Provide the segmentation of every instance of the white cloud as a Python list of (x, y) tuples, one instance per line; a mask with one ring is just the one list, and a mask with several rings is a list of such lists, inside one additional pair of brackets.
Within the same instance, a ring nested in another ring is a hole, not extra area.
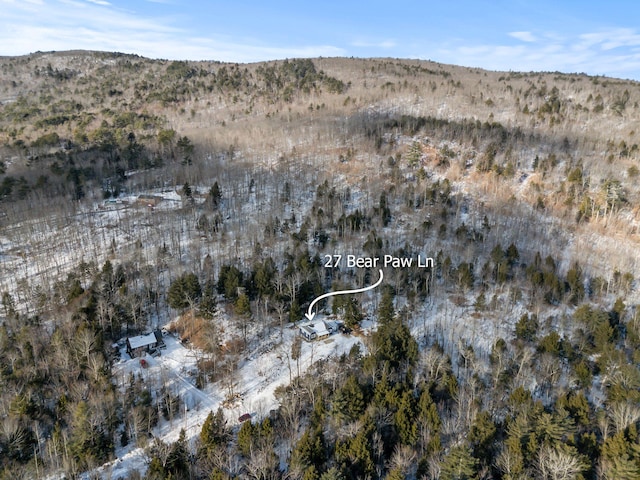
[(515, 38), (524, 42), (535, 42), (537, 39), (531, 32), (527, 31), (517, 31), (515, 32), (509, 32), (509, 36)]
[(390, 49), (396, 47), (397, 43), (393, 40), (373, 41), (357, 40), (353, 42), (352, 41), (351, 46), (361, 48), (375, 48)]
[(440, 61), (462, 65), (505, 71), (558, 71), (570, 73), (585, 72), (594, 75), (603, 75), (626, 78), (638, 78), (640, 70), (640, 35), (635, 29), (613, 29), (572, 35), (549, 32), (540, 33), (524, 32), (510, 32), (508, 36), (521, 40), (519, 44), (493, 44), (467, 45), (461, 40), (429, 53), (425, 58), (436, 58)]
[(602, 50), (606, 51), (621, 48), (635, 49), (640, 48), (640, 34), (633, 29), (625, 28), (613, 29), (580, 35), (579, 37), (582, 48), (593, 48), (598, 47)]
[[(106, 0), (60, 0), (44, 3), (40, 0), (29, 0), (40, 3), (37, 9), (25, 2), (11, 2), (0, 0), (6, 7), (0, 20), (0, 55), (20, 55), (40, 50), (69, 50), (76, 49), (114, 51), (134, 53), (153, 58), (212, 60), (245, 62), (296, 57), (343, 56), (347, 54), (346, 50), (329, 45), (307, 45), (271, 46), (254, 39), (239, 41), (220, 36), (202, 37), (177, 27), (171, 18), (155, 18), (139, 16), (130, 11), (116, 8)], [(168, 0), (148, 0), (163, 2)]]

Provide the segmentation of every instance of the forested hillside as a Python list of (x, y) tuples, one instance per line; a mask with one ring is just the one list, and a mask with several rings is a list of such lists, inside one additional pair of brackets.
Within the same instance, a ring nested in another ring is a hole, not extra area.
[[(523, 479), (640, 479), (640, 348), (639, 275), (640, 86), (635, 82), (560, 73), (492, 72), (429, 62), (388, 59), (297, 59), (256, 64), (151, 60), (129, 55), (77, 51), (0, 57), (0, 478), (78, 478)], [(298, 332), (309, 310), (342, 326), (325, 339), (305, 340)], [(139, 359), (127, 352), (129, 339), (156, 330), (167, 346)], [(363, 293), (335, 295), (313, 303), (321, 294), (371, 286), (382, 276), (381, 286)]]

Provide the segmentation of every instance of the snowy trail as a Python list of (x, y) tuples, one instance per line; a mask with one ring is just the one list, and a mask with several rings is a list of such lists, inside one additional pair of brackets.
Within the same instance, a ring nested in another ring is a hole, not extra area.
[[(179, 395), (187, 408), (182, 414), (171, 421), (162, 420), (154, 431), (157, 438), (167, 443), (175, 442), (184, 428), (188, 442), (195, 441), (209, 412), (215, 412), (222, 404), (226, 390), (216, 383), (208, 385), (205, 390), (198, 390), (187, 373), (196, 369), (196, 357), (193, 351), (182, 346), (175, 337), (168, 336), (164, 338), (167, 346), (159, 357), (146, 357), (147, 368), (142, 369), (139, 359), (131, 359), (123, 352), (122, 359), (115, 367), (115, 375), (124, 378), (132, 374), (141, 375), (148, 382), (163, 382)], [(279, 405), (274, 395), (277, 386), (289, 384), (289, 367), (295, 372), (295, 362), (288, 367), (285, 353), (290, 351), (292, 342), (298, 334), (297, 329), (287, 329), (283, 336), (283, 343), (270, 349), (249, 352), (236, 374), (235, 390), (241, 394), (237, 404), (223, 409), (230, 425), (237, 424), (239, 414), (249, 413), (258, 419)], [(148, 459), (143, 448), (130, 446), (116, 450), (117, 459), (81, 476), (85, 480), (92, 478), (125, 478), (135, 470), (144, 475)], [(299, 373), (303, 374), (313, 362), (347, 353), (356, 344), (362, 344), (360, 337), (337, 334), (321, 342), (303, 342)], [(274, 333), (273, 341), (280, 334)]]
[[(213, 409), (218, 407), (219, 402), (214, 401), (211, 396), (200, 390), (181, 374), (180, 374), (178, 370), (170, 369), (170, 375), (181, 383), (184, 389), (184, 391), (200, 399), (202, 403), (200, 406), (204, 406)], [(181, 366), (178, 360), (170, 357), (166, 359), (170, 363), (174, 363), (178, 369)]]

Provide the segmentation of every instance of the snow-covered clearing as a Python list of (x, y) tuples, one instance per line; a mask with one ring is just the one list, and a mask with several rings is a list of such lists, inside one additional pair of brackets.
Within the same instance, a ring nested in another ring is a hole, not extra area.
[[(315, 362), (348, 353), (353, 346), (362, 343), (360, 337), (336, 333), (323, 340), (308, 342), (303, 341), (299, 363), (291, 358), (291, 345), (298, 334), (298, 328), (290, 326), (282, 330), (282, 339), (280, 343), (280, 330), (276, 329), (242, 360), (231, 384), (222, 381), (207, 385), (203, 391), (195, 387), (196, 356), (200, 353), (185, 347), (172, 335), (165, 337), (166, 349), (161, 350), (161, 357), (144, 356), (148, 368), (143, 368), (139, 358), (131, 359), (122, 347), (121, 359), (114, 367), (114, 377), (123, 390), (132, 375), (139, 376), (147, 383), (154, 385), (164, 382), (173, 392), (179, 394), (185, 410), (171, 422), (161, 419), (153, 434), (164, 442), (175, 442), (183, 428), (189, 441), (195, 441), (208, 414), (222, 406), (229, 425), (238, 425), (239, 416), (248, 412), (254, 419), (260, 419), (279, 406), (274, 394), (277, 387), (289, 384), (291, 378), (298, 376), (298, 368), (301, 375)], [(88, 479), (97, 474), (103, 478), (116, 478), (123, 477), (136, 470), (145, 473), (148, 459), (143, 448), (132, 445), (116, 449), (116, 459), (104, 465), (96, 471), (85, 473), (82, 478)], [(232, 388), (236, 402), (224, 402)]]

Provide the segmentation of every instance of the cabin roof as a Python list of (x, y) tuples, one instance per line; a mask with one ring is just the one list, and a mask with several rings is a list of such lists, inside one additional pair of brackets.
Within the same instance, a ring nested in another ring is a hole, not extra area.
[(148, 334), (132, 337), (131, 336), (128, 340), (130, 348), (134, 349), (158, 343), (157, 342), (157, 338), (153, 332)]
[(324, 322), (320, 320), (321, 321), (316, 321), (300, 325), (301, 329), (311, 334), (315, 333), (319, 337), (331, 335), (327, 328)]

